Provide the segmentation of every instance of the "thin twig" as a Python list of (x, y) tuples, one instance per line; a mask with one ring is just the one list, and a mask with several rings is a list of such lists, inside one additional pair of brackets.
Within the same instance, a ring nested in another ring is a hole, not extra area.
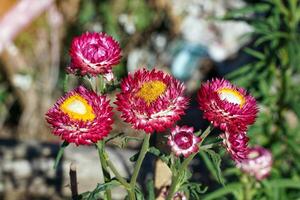
[(69, 170), (70, 180), (71, 190), (72, 198), (73, 200), (77, 200), (78, 198), (78, 193), (77, 178), (76, 165), (73, 163), (71, 163), (70, 166), (70, 172)]

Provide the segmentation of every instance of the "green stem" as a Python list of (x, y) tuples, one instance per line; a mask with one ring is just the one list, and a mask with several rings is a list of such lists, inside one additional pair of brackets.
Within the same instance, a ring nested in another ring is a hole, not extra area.
[[(100, 160), (100, 162), (105, 183), (109, 182), (111, 179), (110, 174), (109, 172), (107, 163), (105, 158), (104, 141), (102, 141), (104, 140), (100, 141), (95, 145), (97, 145), (98, 153)], [(104, 199), (110, 200), (112, 199), (111, 192), (111, 190), (107, 189), (105, 190), (106, 198)]]
[[(171, 200), (174, 194), (178, 189), (179, 186), (178, 183), (182, 175), (188, 166), (189, 164), (197, 154), (198, 152), (191, 154), (189, 157), (184, 160), (179, 169), (178, 173), (174, 174), (173, 172), (172, 175), (172, 183), (170, 188), (168, 192), (168, 196), (167, 196), (166, 200)], [(209, 134), (212, 130), (213, 128), (214, 127), (210, 124), (206, 129), (201, 135), (202, 140), (201, 141), (199, 145), (199, 148), (205, 139)], [(207, 146), (209, 145), (204, 145)]]
[(134, 194), (137, 179), (142, 163), (148, 150), (149, 146), (149, 142), (151, 134), (146, 134), (143, 142), (141, 150), (139, 154), (138, 159), (134, 168), (133, 175), (132, 175), (130, 183), (131, 191), (129, 192), (129, 196), (131, 200), (135, 200), (135, 192)]
[(182, 175), (182, 174), (185, 170), (189, 164), (193, 159), (194, 157), (197, 153), (194, 153), (192, 154), (186, 159), (184, 161), (181, 165), (179, 171), (174, 176), (174, 173), (173, 172), (172, 179), (172, 183), (170, 188), (168, 192), (168, 196), (167, 196), (166, 200), (171, 200), (175, 192), (177, 191), (178, 183)]
[(242, 177), (241, 183), (242, 181), (243, 185), (243, 200), (252, 200), (252, 184), (253, 186), (251, 179), (252, 178), (247, 176), (249, 175), (244, 174)]
[(109, 159), (108, 155), (105, 152), (105, 156), (106, 160), (108, 166), (114, 174), (116, 178), (127, 190), (130, 189), (130, 185), (119, 173), (113, 164)]
[(209, 134), (213, 129), (214, 128), (212, 124), (210, 124), (206, 129), (200, 136), (202, 139), (201, 143), (200, 143), (201, 145), (204, 140)]

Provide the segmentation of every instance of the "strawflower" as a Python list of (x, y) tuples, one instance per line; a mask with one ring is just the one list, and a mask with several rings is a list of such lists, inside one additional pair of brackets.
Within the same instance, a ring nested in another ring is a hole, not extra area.
[(231, 156), (233, 160), (237, 163), (241, 161), (247, 157), (249, 149), (248, 147), (248, 143), (249, 139), (246, 134), (245, 132), (238, 133), (234, 134), (227, 132), (224, 133), (219, 136), (223, 139), (223, 144), (228, 152)]
[(117, 101), (114, 103), (118, 106), (117, 110), (121, 111), (121, 116), (125, 122), (132, 124), (135, 129), (143, 130), (147, 133), (152, 133), (155, 131), (161, 132), (168, 128), (172, 127), (175, 122), (180, 119), (180, 117), (184, 112), (188, 104), (188, 99), (184, 95), (184, 85), (168, 74), (154, 69), (150, 71), (144, 69), (140, 69), (133, 74), (129, 74), (121, 83), (121, 93), (117, 95)]
[(271, 152), (266, 149), (262, 147), (256, 147), (250, 148), (248, 153), (246, 157), (243, 161), (237, 164), (237, 168), (238, 167), (243, 171), (251, 176), (253, 176), (258, 180), (262, 180), (266, 178), (270, 173), (272, 166), (272, 156)]
[(68, 72), (76, 75), (78, 74), (83, 76), (85, 75), (96, 76), (100, 74), (106, 74), (111, 72), (113, 65), (117, 65), (120, 61), (121, 57), (121, 49), (118, 42), (116, 41), (110, 36), (104, 33), (90, 33), (88, 32), (76, 37), (72, 40), (71, 47), (69, 51), (71, 58), (71, 63), (67, 69)]
[(52, 133), (61, 137), (61, 138), (69, 143), (74, 143), (77, 145), (87, 145), (95, 143), (103, 138), (109, 134), (113, 122), (112, 117), (112, 108), (109, 104), (109, 100), (107, 100), (105, 96), (99, 96), (94, 92), (88, 90), (82, 86), (79, 87), (69, 92), (59, 99), (52, 108), (50, 108), (46, 114), (46, 118), (47, 122), (51, 125), (52, 129)]
[(182, 127), (177, 126), (171, 130), (171, 134), (168, 138), (168, 145), (171, 146), (171, 147), (172, 152), (177, 156), (182, 155), (187, 158), (190, 154), (195, 153), (199, 150), (198, 144), (201, 140), (201, 138), (194, 135), (193, 130), (194, 132), (193, 127), (182, 126)]
[(229, 131), (235, 133), (239, 133), (247, 131), (248, 125), (254, 124), (258, 110), (256, 100), (250, 95), (242, 88), (237, 87), (233, 85), (228, 81), (223, 79), (213, 79), (212, 81), (208, 81), (202, 85), (198, 93), (198, 100), (200, 108), (203, 112), (203, 117), (211, 122), (214, 126), (219, 128), (224, 131)]

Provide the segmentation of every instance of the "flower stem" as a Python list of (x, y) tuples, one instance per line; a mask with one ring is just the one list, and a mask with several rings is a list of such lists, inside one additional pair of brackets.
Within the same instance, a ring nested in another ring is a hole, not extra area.
[(116, 178), (127, 190), (130, 189), (130, 185), (119, 173), (113, 164), (109, 159), (108, 155), (105, 152), (105, 156), (106, 160), (108, 166), (114, 174)]
[[(172, 183), (170, 188), (168, 192), (168, 196), (167, 196), (166, 200), (171, 200), (180, 185), (178, 185), (180, 179), (182, 175), (188, 166), (189, 164), (197, 154), (198, 152), (195, 153), (191, 154), (189, 157), (184, 160), (180, 167), (178, 172), (175, 175), (173, 171), (172, 174)], [(201, 145), (205, 139), (213, 129), (213, 125), (212, 127), (211, 123), (201, 135), (202, 140), (201, 141), (199, 145), (200, 147)]]
[(243, 200), (251, 200), (252, 198), (252, 186), (253, 184), (251, 180), (251, 177), (248, 177), (248, 175), (244, 174), (241, 179), (241, 181), (243, 185)]
[(202, 140), (200, 144), (201, 144), (208, 135), (213, 129), (214, 128), (212, 124), (211, 123), (201, 135), (200, 138), (201, 136)]
[[(100, 159), (100, 162), (104, 179), (105, 184), (106, 183), (110, 181), (111, 179), (110, 174), (109, 172), (107, 163), (105, 158), (104, 141), (102, 140), (97, 143), (98, 154)], [(112, 192), (108, 189), (105, 190), (106, 198), (107, 200), (111, 200), (112, 198), (111, 193)]]
[(130, 184), (131, 190), (129, 194), (129, 196), (131, 200), (135, 200), (135, 192), (134, 194), (137, 179), (141, 166), (147, 152), (149, 147), (149, 143), (151, 134), (146, 134), (144, 139), (143, 142), (141, 150), (139, 154), (138, 159), (134, 168), (133, 174), (131, 178)]
[(193, 159), (194, 157), (197, 153), (194, 153), (192, 154), (186, 159), (184, 161), (181, 165), (179, 170), (178, 173), (174, 174), (173, 172), (172, 179), (172, 183), (170, 188), (168, 192), (168, 196), (167, 196), (166, 200), (171, 200), (173, 196), (177, 189), (178, 185), (178, 183), (182, 175), (182, 174), (185, 170), (189, 164)]

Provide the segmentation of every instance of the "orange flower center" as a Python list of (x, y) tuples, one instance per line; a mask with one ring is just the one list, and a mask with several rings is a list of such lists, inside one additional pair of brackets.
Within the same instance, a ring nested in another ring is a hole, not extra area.
[(154, 81), (145, 82), (139, 90), (136, 95), (138, 97), (142, 98), (148, 105), (152, 103), (153, 101), (157, 100), (158, 97), (165, 92), (167, 86), (166, 85), (166, 84), (161, 81), (156, 80)]
[(218, 93), (221, 100), (224, 100), (230, 103), (236, 104), (240, 106), (241, 108), (245, 103), (246, 101), (244, 96), (241, 93), (234, 89), (227, 88), (224, 88), (220, 89), (216, 92)]
[(60, 109), (65, 113), (71, 118), (75, 120), (90, 121), (94, 119), (95, 117), (95, 115), (93, 109), (83, 97), (77, 94), (76, 94), (72, 96), (71, 96), (64, 101), (60, 106)]

